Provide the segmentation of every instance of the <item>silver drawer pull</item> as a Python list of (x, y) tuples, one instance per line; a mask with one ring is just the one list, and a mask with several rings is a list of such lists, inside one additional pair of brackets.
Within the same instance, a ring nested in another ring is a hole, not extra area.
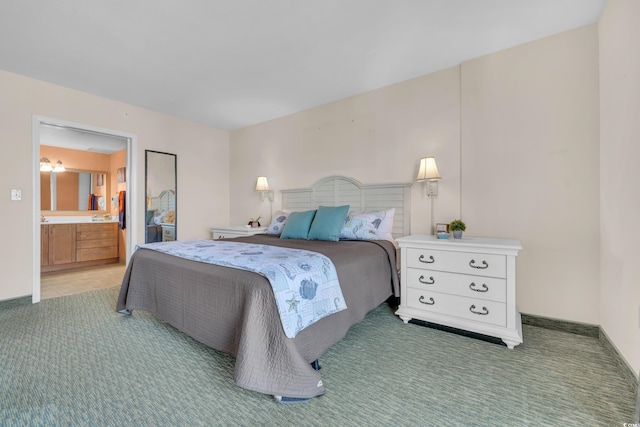
[(476, 307), (475, 305), (471, 305), (469, 309), (472, 313), (480, 315), (487, 315), (489, 314), (489, 310), (485, 307), (483, 305), (482, 310), (484, 311), (475, 311)]
[(430, 263), (434, 263), (435, 261), (433, 257), (433, 256), (430, 255), (428, 260), (425, 260), (425, 259), (424, 255), (420, 255), (419, 260), (420, 262), (430, 264)]
[(488, 263), (484, 260), (482, 262), (483, 265), (481, 266), (475, 265), (475, 260), (473, 259), (469, 262), (469, 266), (473, 268), (480, 269), (485, 269), (489, 267)]
[(420, 283), (427, 284), (434, 284), (435, 282), (434, 278), (433, 277), (429, 277), (429, 281), (425, 281), (424, 278), (425, 277), (421, 275), (418, 280), (419, 280)]
[(476, 288), (477, 285), (473, 282), (469, 285), (469, 287), (472, 291), (481, 292), (487, 292), (489, 289), (486, 284), (482, 284), (482, 289)]
[(421, 295), (419, 299), (419, 303), (420, 302), (427, 305), (434, 305), (435, 303), (434, 299), (431, 297), (430, 296), (428, 303), (426, 300), (425, 302), (425, 297)]

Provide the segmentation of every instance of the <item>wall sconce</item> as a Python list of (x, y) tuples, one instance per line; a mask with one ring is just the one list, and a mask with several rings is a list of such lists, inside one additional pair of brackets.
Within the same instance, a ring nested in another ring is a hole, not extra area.
[(426, 182), (426, 196), (437, 196), (438, 192), (438, 181), (442, 179), (437, 168), (436, 162), (434, 157), (427, 157), (421, 159), (420, 164), (418, 175), (416, 179), (417, 182)]
[(436, 162), (434, 157), (426, 157), (421, 159), (418, 175), (416, 181), (425, 183), (425, 194), (430, 197), (431, 209), (431, 233), (435, 235), (434, 201), (434, 197), (438, 195), (438, 181), (442, 179), (437, 168)]
[[(57, 172), (55, 173), (63, 172), (66, 170), (60, 159), (59, 158), (55, 166), (52, 166), (51, 162), (50, 161), (47, 157), (44, 157), (40, 159), (40, 171), (49, 172)], [(53, 160), (56, 157), (52, 157)]]
[(257, 179), (255, 191), (261, 191), (262, 202), (268, 199), (272, 203), (274, 199), (274, 192), (270, 191), (268, 182), (266, 177), (262, 176)]

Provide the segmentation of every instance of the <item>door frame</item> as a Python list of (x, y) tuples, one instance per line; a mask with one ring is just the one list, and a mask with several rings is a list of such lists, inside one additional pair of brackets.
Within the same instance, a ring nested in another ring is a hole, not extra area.
[(126, 167), (127, 173), (125, 206), (127, 206), (126, 217), (126, 263), (128, 264), (132, 251), (133, 244), (136, 233), (136, 223), (132, 219), (136, 207), (134, 194), (136, 186), (137, 144), (137, 135), (125, 132), (83, 124), (33, 114), (32, 123), (32, 174), (33, 236), (33, 265), (32, 269), (33, 275), (32, 303), (40, 303), (41, 289), (41, 269), (40, 265), (41, 259), (41, 224), (40, 217), (41, 213), (40, 194), (40, 127), (45, 124), (67, 127), (114, 136), (126, 139)]

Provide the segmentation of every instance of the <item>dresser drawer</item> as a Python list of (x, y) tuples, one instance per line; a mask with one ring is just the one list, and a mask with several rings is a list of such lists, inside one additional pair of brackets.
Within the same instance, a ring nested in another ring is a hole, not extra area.
[(118, 246), (113, 246), (111, 247), (101, 247), (81, 249), (77, 250), (76, 260), (77, 262), (90, 261), (109, 259), (118, 257)]
[(174, 241), (175, 239), (175, 227), (171, 226), (162, 226), (162, 241)]
[(78, 240), (76, 246), (78, 250), (82, 249), (101, 248), (118, 248), (118, 238), (103, 238), (105, 239), (87, 240)]
[(427, 312), (432, 312), (502, 327), (506, 327), (506, 304), (498, 302), (477, 299), (435, 292), (426, 292), (422, 290), (414, 288), (407, 288), (406, 305), (411, 308)]
[(502, 255), (467, 252), (459, 252), (412, 248), (407, 248), (407, 259), (402, 261), (407, 262), (407, 267), (412, 268), (425, 269), (449, 272), (502, 278), (506, 278), (506, 256)]
[(111, 239), (118, 239), (117, 230), (111, 231), (77, 231), (77, 240), (80, 241), (92, 240)]
[(117, 223), (90, 223), (86, 224), (77, 224), (77, 242), (98, 240), (115, 239), (117, 242), (118, 236), (118, 230)]
[(406, 286), (424, 291), (432, 291), (446, 293), (450, 294), (500, 302), (506, 302), (506, 279), (443, 272), (439, 271), (411, 268), (407, 268), (406, 279)]

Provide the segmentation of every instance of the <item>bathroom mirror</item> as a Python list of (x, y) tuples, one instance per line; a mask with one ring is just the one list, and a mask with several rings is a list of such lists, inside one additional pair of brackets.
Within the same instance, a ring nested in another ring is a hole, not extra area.
[(177, 156), (173, 154), (149, 150), (145, 150), (145, 223), (146, 227), (145, 234), (145, 243), (176, 240), (177, 236)]
[(108, 173), (104, 171), (81, 170), (75, 169), (67, 169), (66, 171), (57, 173), (53, 172), (40, 172), (41, 184), (41, 212), (65, 211), (70, 212), (93, 210), (98, 214), (106, 212), (109, 189)]

